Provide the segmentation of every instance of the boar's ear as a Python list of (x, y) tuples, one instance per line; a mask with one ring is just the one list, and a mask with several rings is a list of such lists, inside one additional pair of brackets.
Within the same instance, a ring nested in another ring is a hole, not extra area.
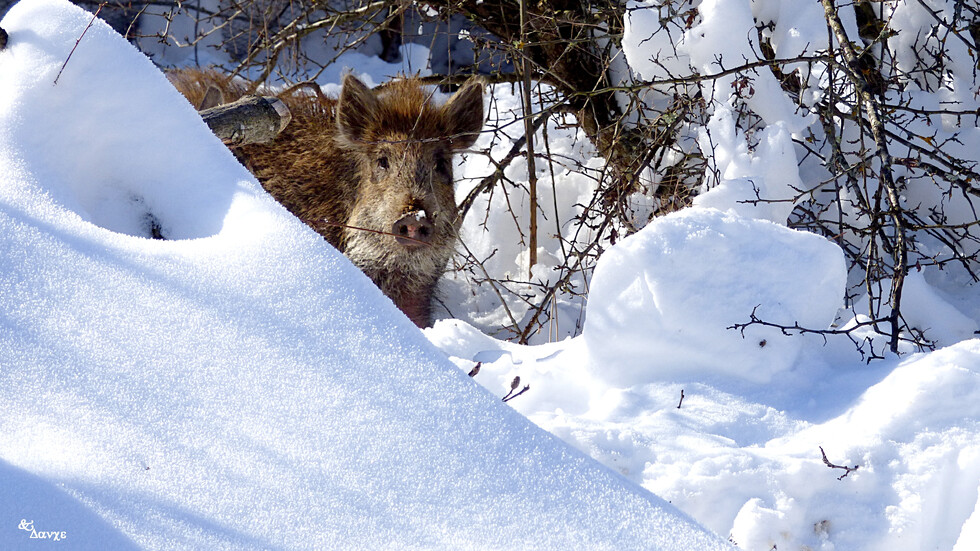
[(355, 146), (362, 142), (369, 127), (373, 123), (378, 106), (378, 102), (373, 92), (358, 79), (350, 74), (346, 74), (343, 80), (342, 89), (336, 111), (336, 122), (340, 137), (350, 146)]
[(224, 98), (224, 94), (220, 88), (214, 84), (210, 84), (207, 89), (202, 99), (196, 108), (200, 111), (216, 107), (225, 103)]
[(451, 138), (451, 145), (453, 149), (465, 149), (471, 147), (478, 137), (479, 133), (482, 129), (484, 121), (483, 99), (484, 87), (483, 80), (478, 77), (471, 77), (463, 85), (450, 99), (443, 108), (443, 112)]

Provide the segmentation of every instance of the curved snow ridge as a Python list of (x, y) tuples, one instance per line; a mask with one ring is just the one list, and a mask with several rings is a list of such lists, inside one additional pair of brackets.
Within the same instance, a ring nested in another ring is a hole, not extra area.
[[(4, 195), (25, 205), (34, 199), (26, 196), (32, 188), (68, 212), (69, 218), (77, 217), (105, 230), (131, 236), (162, 237), (171, 240), (207, 237), (221, 232), (227, 215), (246, 216), (245, 212), (232, 213), (235, 201), (262, 193), (255, 181), (211, 134), (188, 102), (173, 90), (162, 73), (100, 20), (77, 25), (86, 15), (76, 17), (61, 5), (43, 2), (21, 2), (3, 18), (10, 42), (0, 56), (4, 76), (0, 88), (4, 107), (0, 115), (4, 144), (0, 154), (34, 177), (27, 186), (5, 186)], [(74, 47), (84, 30), (84, 38)]]

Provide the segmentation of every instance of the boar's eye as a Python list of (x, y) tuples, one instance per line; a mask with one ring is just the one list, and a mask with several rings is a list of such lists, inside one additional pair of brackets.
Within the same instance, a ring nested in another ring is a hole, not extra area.
[(435, 167), (438, 172), (444, 175), (448, 175), (450, 173), (451, 165), (449, 160), (445, 157), (440, 155), (436, 157), (435, 162)]
[(389, 162), (387, 156), (382, 155), (377, 158), (377, 166), (381, 169), (386, 171), (389, 167)]

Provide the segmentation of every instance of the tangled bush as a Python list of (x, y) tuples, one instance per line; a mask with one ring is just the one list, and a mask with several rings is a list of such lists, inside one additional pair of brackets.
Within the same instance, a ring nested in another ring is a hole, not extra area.
[[(892, 350), (933, 346), (936, 338), (903, 311), (903, 288), (911, 270), (935, 287), (973, 285), (978, 281), (978, 152), (980, 148), (977, 41), (980, 36), (980, 8), (960, 0), (861, 0), (846, 4), (831, 0), (547, 0), (373, 1), (199, 0), (169, 4), (144, 3), (128, 31), (134, 42), (161, 64), (215, 64), (260, 86), (303, 81), (336, 82), (345, 56), (360, 55), (363, 63), (399, 62), (403, 70), (421, 72), (427, 81), (450, 89), (472, 73), (483, 73), (492, 85), (488, 129), (457, 170), (464, 178), (457, 197), (464, 218), (461, 247), (442, 286), (444, 315), (464, 318), (490, 333), (536, 343), (580, 332), (591, 271), (601, 252), (655, 217), (691, 205), (727, 209), (826, 236), (844, 250), (849, 263), (848, 292), (836, 332), (850, 336), (871, 358), (880, 355), (869, 336), (881, 335)], [(770, 323), (745, 312), (747, 323)], [(134, 14), (129, 2), (115, 8)]]

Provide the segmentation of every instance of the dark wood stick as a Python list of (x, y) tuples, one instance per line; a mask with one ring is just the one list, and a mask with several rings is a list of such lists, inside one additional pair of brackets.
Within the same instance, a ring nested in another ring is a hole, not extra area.
[(229, 146), (237, 146), (270, 142), (284, 129), (291, 119), (291, 114), (285, 104), (277, 98), (269, 96), (246, 96), (232, 103), (218, 106), (200, 111), (201, 117), (216, 136)]

